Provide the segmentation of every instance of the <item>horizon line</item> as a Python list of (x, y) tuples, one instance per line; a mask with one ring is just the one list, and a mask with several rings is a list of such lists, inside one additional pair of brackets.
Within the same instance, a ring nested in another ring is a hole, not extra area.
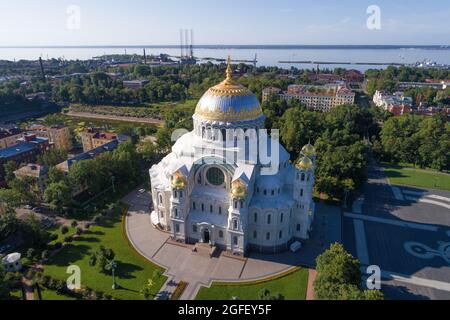
[[(383, 49), (422, 48), (445, 49), (450, 49), (450, 45), (434, 44), (427, 45), (425, 44), (362, 44), (339, 44), (335, 45), (321, 44), (263, 44), (259, 45), (253, 44), (203, 44), (199, 45), (194, 45), (191, 47), (198, 49), (309, 49), (330, 49), (328, 48), (337, 49), (359, 48), (376, 49), (378, 48)], [(161, 44), (157, 45), (141, 44), (134, 45), (116, 44), (106, 44), (104, 45), (0, 45), (0, 49), (22, 49), (45, 48), (53, 48), (57, 49), (72, 48), (165, 48), (169, 49), (182, 47), (178, 44)], [(183, 47), (187, 47), (185, 44)]]

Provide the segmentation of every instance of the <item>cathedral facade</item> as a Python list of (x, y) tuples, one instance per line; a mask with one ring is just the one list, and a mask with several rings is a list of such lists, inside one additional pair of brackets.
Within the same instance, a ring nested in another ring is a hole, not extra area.
[(292, 242), (308, 238), (314, 216), (314, 203), (312, 198), (315, 164), (315, 149), (310, 143), (303, 148), (300, 159), (292, 163), (289, 154), (273, 135), (264, 135), (264, 116), (257, 97), (246, 88), (232, 80), (230, 64), (228, 64), (226, 80), (208, 90), (199, 101), (193, 117), (194, 130), (181, 136), (172, 147), (172, 152), (159, 163), (150, 169), (151, 191), (154, 210), (151, 214), (152, 223), (159, 228), (169, 231), (173, 240), (185, 243), (206, 243), (239, 255), (245, 255), (249, 250), (266, 253), (274, 253), (287, 250)]

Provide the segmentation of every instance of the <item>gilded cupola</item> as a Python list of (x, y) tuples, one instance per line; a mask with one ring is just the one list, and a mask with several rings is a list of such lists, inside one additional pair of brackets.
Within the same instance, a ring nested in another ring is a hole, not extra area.
[(187, 185), (187, 181), (183, 174), (181, 172), (177, 171), (172, 176), (172, 180), (171, 182), (172, 188), (176, 190), (185, 189)]
[(232, 183), (232, 187), (231, 194), (232, 198), (238, 200), (243, 200), (247, 197), (248, 191), (247, 192), (247, 187), (241, 180), (237, 180)]
[(262, 109), (257, 98), (250, 90), (233, 80), (231, 66), (229, 56), (226, 72), (226, 79), (217, 85), (209, 89), (202, 97), (198, 103), (195, 111), (195, 115), (206, 120), (226, 122), (243, 121), (255, 120), (263, 117)]
[(309, 143), (303, 147), (301, 151), (301, 154), (307, 157), (311, 157), (316, 156), (316, 151), (314, 147), (314, 146)]
[(298, 160), (295, 165), (298, 169), (303, 170), (309, 170), (313, 168), (313, 164), (312, 160), (308, 157), (305, 156)]

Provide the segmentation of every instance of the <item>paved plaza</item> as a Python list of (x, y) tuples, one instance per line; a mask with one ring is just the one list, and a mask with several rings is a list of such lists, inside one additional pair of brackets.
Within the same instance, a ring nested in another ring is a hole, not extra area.
[(381, 268), (383, 277), (382, 288), (388, 298), (397, 299), (450, 299), (450, 192), (402, 186), (393, 186), (389, 184), (382, 168), (373, 166), (369, 173), (369, 180), (363, 190), (361, 197), (354, 203), (353, 208), (344, 214), (344, 244), (351, 253), (358, 257), (363, 265), (377, 265)]
[(140, 193), (136, 191), (126, 196), (123, 200), (131, 205), (126, 221), (126, 228), (127, 234), (132, 244), (143, 256), (166, 269), (165, 274), (169, 278), (161, 293), (163, 298), (169, 295), (174, 289), (180, 280), (189, 283), (181, 298), (186, 299), (194, 299), (201, 286), (209, 286), (213, 280), (232, 281), (245, 281), (263, 278), (285, 271), (293, 267), (300, 265), (313, 267), (316, 256), (324, 251), (332, 242), (341, 241), (341, 213), (339, 208), (327, 206), (319, 203), (316, 210), (317, 213), (311, 238), (298, 253), (287, 252), (273, 255), (252, 254), (247, 258), (238, 259), (229, 257), (223, 254), (217, 257), (208, 258), (192, 252), (192, 246), (185, 246), (172, 243), (169, 239), (169, 234), (156, 229), (151, 225), (149, 213), (149, 206), (151, 198), (149, 193)]

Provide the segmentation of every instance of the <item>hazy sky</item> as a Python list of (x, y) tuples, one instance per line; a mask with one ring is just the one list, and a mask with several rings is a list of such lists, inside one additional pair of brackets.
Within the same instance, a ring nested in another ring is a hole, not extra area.
[[(179, 44), (179, 28), (194, 28), (196, 44), (450, 44), (450, 0), (316, 0), (312, 1), (294, 0), (122, 0), (0, 0), (0, 46), (17, 45), (134, 45)], [(377, 4), (381, 10), (381, 30), (369, 30), (366, 25), (368, 5)], [(76, 21), (68, 16), (67, 10), (70, 5), (77, 5), (80, 9), (80, 29), (69, 29), (66, 23)]]

